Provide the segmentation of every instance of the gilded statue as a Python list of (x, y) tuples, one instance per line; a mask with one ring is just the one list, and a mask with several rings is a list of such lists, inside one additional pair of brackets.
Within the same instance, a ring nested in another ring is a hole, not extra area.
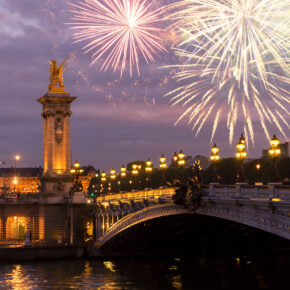
[(48, 87), (50, 93), (66, 93), (64, 84), (63, 83), (63, 74), (67, 67), (67, 64), (65, 64), (68, 59), (68, 56), (58, 67), (57, 64), (56, 60), (51, 60), (50, 63), (50, 83)]

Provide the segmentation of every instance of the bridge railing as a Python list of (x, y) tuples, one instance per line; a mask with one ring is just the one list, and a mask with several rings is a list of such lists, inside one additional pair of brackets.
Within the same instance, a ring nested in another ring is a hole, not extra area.
[(145, 190), (133, 192), (122, 193), (106, 195), (107, 196), (101, 196), (97, 198), (97, 202), (104, 203), (118, 203), (118, 201), (125, 201), (127, 202), (131, 200), (136, 201), (142, 201), (145, 199), (158, 201), (159, 198), (170, 199), (172, 198), (172, 196), (175, 192), (175, 188), (171, 187), (169, 188), (164, 188)]
[[(290, 201), (290, 185), (284, 185), (272, 184), (255, 186), (255, 185), (240, 184), (228, 185), (215, 184), (211, 184), (208, 186), (204, 186), (203, 189), (205, 193), (205, 196), (224, 199), (234, 199), (238, 198), (247, 199), (273, 199), (277, 201), (281, 200)], [(138, 201), (142, 201), (145, 199), (152, 201), (156, 200), (157, 201), (161, 198), (167, 201), (171, 200), (176, 188), (171, 187), (169, 188), (163, 188), (146, 190), (114, 194), (103, 196), (97, 197), (97, 201), (104, 204), (123, 202)]]
[(231, 198), (246, 198), (250, 199), (254, 198), (261, 199), (273, 199), (290, 200), (290, 186), (288, 185), (272, 184), (255, 186), (255, 185), (238, 184), (234, 185), (225, 185), (211, 184), (207, 192), (210, 197)]

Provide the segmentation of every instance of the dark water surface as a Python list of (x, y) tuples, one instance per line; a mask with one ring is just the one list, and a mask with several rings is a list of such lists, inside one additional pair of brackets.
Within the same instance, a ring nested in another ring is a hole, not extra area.
[(152, 258), (137, 258), (98, 260), (66, 260), (42, 261), (31, 263), (0, 264), (0, 289), (116, 289), (289, 289), (289, 256), (282, 256), (267, 257), (203, 258), (184, 257)]

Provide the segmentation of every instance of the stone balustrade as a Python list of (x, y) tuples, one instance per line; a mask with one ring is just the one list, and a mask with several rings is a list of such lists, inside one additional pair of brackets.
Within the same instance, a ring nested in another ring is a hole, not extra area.
[[(290, 201), (290, 186), (288, 185), (273, 184), (257, 186), (253, 185), (241, 184), (229, 185), (212, 184), (203, 187), (204, 192), (204, 196), (219, 198), (223, 198), (227, 199), (232, 198), (257, 199), (269, 199)], [(145, 199), (158, 201), (159, 198), (163, 198), (165, 201), (171, 199), (173, 194), (175, 194), (175, 188), (171, 187), (172, 188), (165, 188), (146, 190), (131, 192), (114, 194), (103, 196), (97, 197), (97, 202), (101, 203), (105, 205), (110, 204), (118, 204), (119, 201), (123, 202), (127, 202), (131, 200), (136, 201), (142, 201)]]

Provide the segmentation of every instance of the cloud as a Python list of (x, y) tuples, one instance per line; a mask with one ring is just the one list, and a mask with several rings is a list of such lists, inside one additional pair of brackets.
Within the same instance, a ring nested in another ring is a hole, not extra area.
[(15, 38), (17, 37), (25, 34), (27, 29), (34, 28), (39, 29), (40, 27), (40, 23), (38, 19), (36, 18), (26, 17), (22, 15), (17, 11), (11, 11), (5, 7), (0, 4), (0, 35), (3, 37), (7, 36), (11, 38)]

